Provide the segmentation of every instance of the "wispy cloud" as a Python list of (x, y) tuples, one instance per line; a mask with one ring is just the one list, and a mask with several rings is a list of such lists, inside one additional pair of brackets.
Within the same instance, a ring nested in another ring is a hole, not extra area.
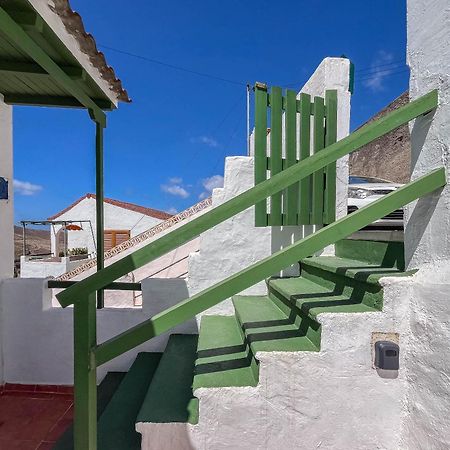
[(174, 215), (178, 213), (178, 210), (174, 207), (169, 208), (167, 211), (169, 214), (173, 214)]
[(27, 196), (31, 196), (35, 195), (41, 191), (42, 191), (43, 187), (43, 186), (31, 183), (31, 182), (14, 179), (14, 188), (15, 192), (19, 195)]
[(382, 50), (378, 51), (371, 65), (372, 71), (370, 77), (364, 81), (364, 85), (368, 88), (374, 92), (378, 92), (384, 90), (384, 82), (385, 78), (391, 74), (394, 69), (389, 66), (394, 61), (394, 56), (392, 53)]
[(214, 138), (204, 135), (196, 137), (190, 139), (190, 142), (193, 143), (198, 144), (202, 144), (211, 147), (218, 147), (218, 143)]
[(162, 191), (175, 196), (180, 197), (184, 199), (188, 197), (189, 197), (190, 193), (182, 186), (182, 178), (178, 177), (173, 177), (169, 179), (167, 184), (165, 184), (161, 185), (161, 189)]
[(199, 199), (203, 199), (209, 196), (215, 188), (219, 188), (223, 187), (224, 183), (224, 179), (223, 176), (219, 175), (213, 175), (212, 177), (206, 178), (202, 180), (202, 184), (205, 190), (199, 195)]

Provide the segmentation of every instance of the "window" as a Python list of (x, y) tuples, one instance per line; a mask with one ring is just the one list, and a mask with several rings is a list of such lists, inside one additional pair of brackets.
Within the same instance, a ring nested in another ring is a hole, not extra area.
[(104, 242), (105, 252), (120, 244), (130, 239), (130, 230), (104, 230)]

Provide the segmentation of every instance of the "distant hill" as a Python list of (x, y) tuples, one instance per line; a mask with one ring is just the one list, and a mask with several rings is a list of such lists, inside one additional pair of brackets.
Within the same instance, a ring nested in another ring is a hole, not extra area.
[[(406, 183), (410, 180), (411, 150), (410, 135), (408, 125), (403, 125), (397, 129), (379, 138), (365, 146), (360, 150), (350, 155), (350, 175), (370, 176), (382, 178), (393, 182)], [(409, 92), (407, 91), (378, 113), (366, 123), (370, 123), (375, 120), (400, 107), (406, 105), (409, 101)]]
[[(50, 234), (50, 230), (41, 230), (37, 229), (27, 228), (26, 232), (27, 250), (27, 254), (37, 255), (38, 254), (45, 254), (49, 253), (51, 249)], [(14, 228), (14, 237), (15, 259), (19, 259), (23, 252), (22, 227), (16, 226)]]

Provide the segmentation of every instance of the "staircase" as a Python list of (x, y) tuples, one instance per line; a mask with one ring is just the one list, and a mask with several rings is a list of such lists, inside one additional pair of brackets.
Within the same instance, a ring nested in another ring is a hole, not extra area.
[[(221, 448), (219, 442), (210, 439), (218, 439), (217, 431), (201, 425), (203, 417), (208, 420), (203, 409), (203, 399), (208, 391), (217, 392), (217, 388), (234, 388), (234, 395), (239, 396), (242, 388), (255, 389), (260, 382), (260, 355), (264, 352), (303, 352), (321, 352), (322, 313), (374, 313), (383, 309), (383, 289), (380, 278), (390, 276), (405, 276), (402, 242), (363, 241), (346, 239), (336, 243), (336, 256), (311, 257), (301, 261), (301, 276), (293, 278), (272, 278), (267, 281), (267, 296), (233, 296), (234, 316), (211, 315), (202, 317), (199, 335), (172, 334), (163, 354), (140, 353), (99, 418), (98, 449), (147, 449), (172, 450)], [(242, 444), (236, 448), (256, 448), (257, 441), (247, 440), (242, 436)], [(239, 418), (242, 412), (229, 410), (230, 420)], [(323, 374), (332, 378), (334, 373)], [(284, 360), (289, 359), (289, 354), (285, 354)], [(221, 427), (227, 427), (221, 419)]]

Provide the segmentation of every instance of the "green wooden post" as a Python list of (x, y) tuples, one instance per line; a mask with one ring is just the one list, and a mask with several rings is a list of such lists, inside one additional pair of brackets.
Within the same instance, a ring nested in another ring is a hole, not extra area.
[[(311, 110), (311, 95), (302, 92), (300, 95), (300, 162), (310, 157), (310, 142)], [(301, 224), (310, 224), (311, 200), (311, 193), (312, 177), (309, 176), (301, 180), (300, 185), (300, 199), (298, 223)]]
[[(255, 88), (255, 145), (254, 164), (255, 186), (260, 183), (266, 180), (267, 176), (267, 115), (268, 97), (266, 84), (256, 83)], [(268, 222), (267, 217), (267, 200), (259, 201), (255, 206), (255, 226), (259, 227), (263, 226), (267, 226)]]
[[(297, 108), (296, 95), (295, 91), (287, 90), (286, 95), (285, 123), (286, 159), (286, 168), (289, 168), (297, 163), (296, 132)], [(284, 218), (283, 223), (285, 225), (297, 225), (298, 199), (299, 183), (295, 183), (287, 188), (285, 198)]]
[[(282, 92), (280, 87), (272, 87), (270, 97), (271, 124), (270, 139), (270, 177), (282, 171)], [(278, 192), (271, 196), (270, 203), (270, 207), (269, 224), (272, 226), (280, 226), (283, 224), (282, 219), (282, 192)]]
[[(324, 209), (323, 224), (329, 224), (335, 221), (336, 217), (336, 161), (326, 166), (325, 173)], [(325, 146), (328, 146), (336, 142), (337, 138), (337, 90), (327, 90), (325, 94), (326, 116), (326, 123)]]
[[(324, 184), (324, 169), (320, 169), (313, 174), (312, 180), (312, 200), (311, 223), (322, 225), (323, 223), (323, 206)], [(314, 97), (314, 118), (313, 147), (314, 155), (324, 148), (324, 119), (325, 115), (324, 100), (322, 97)]]
[[(96, 245), (97, 261), (97, 271), (101, 271), (104, 267), (104, 192), (103, 159), (103, 128), (102, 124), (96, 122), (96, 237), (97, 241)], [(97, 297), (97, 308), (104, 308), (104, 291), (99, 289)]]
[(86, 299), (75, 304), (73, 316), (74, 322), (74, 446), (75, 450), (95, 450), (97, 446), (97, 406), (96, 365), (94, 352), (96, 345), (96, 311), (95, 292)]

